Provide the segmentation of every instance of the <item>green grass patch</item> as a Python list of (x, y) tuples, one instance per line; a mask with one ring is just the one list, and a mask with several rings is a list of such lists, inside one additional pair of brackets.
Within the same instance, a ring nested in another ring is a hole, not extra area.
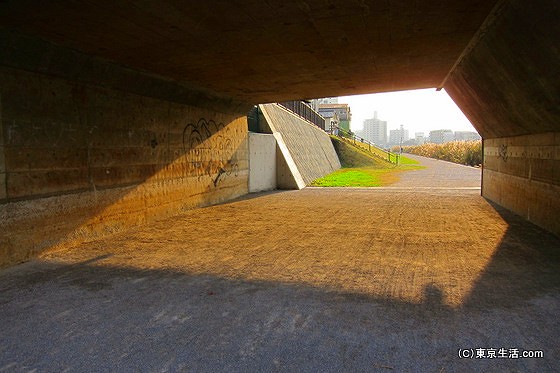
[(409, 165), (403, 165), (390, 168), (375, 168), (371, 167), (349, 168), (342, 168), (330, 174), (315, 180), (311, 184), (311, 186), (326, 187), (377, 187), (389, 185), (397, 181), (400, 172), (415, 170), (425, 168), (421, 166)]
[[(416, 165), (420, 163), (418, 161), (407, 157), (403, 155), (399, 155), (398, 160), (398, 164), (401, 165)], [(396, 155), (392, 154), (391, 157), (393, 161), (395, 161)]]
[(416, 164), (420, 163), (407, 157), (400, 157), (399, 165), (392, 164), (386, 160), (371, 154), (362, 147), (358, 146), (353, 146), (333, 136), (332, 141), (341, 162), (342, 168), (330, 174), (311, 182), (311, 186), (328, 187), (377, 187), (389, 185), (397, 181), (399, 172), (425, 168)]
[(358, 168), (343, 168), (312, 182), (311, 186), (332, 187), (378, 187), (383, 185), (381, 175), (391, 170), (388, 169)]

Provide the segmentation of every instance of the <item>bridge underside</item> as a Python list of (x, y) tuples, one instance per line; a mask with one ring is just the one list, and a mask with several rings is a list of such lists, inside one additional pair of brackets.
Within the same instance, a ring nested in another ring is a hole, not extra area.
[(83, 240), (174, 213), (182, 209), (218, 202), (247, 193), (247, 153), (246, 112), (251, 105), (285, 100), (423, 88), (445, 88), (485, 140), (483, 195), (560, 235), (560, 79), (556, 68), (559, 64), (560, 6), (555, 0), (381, 1), (220, 1), (188, 2), (166, 1), (36, 2), (25, 0), (0, 3), (0, 209), (4, 234), (0, 239), (0, 265), (24, 260), (40, 251), (75, 240)]

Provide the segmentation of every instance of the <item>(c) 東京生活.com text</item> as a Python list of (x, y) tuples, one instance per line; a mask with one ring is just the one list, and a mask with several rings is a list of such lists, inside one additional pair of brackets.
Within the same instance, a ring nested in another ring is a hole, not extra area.
[(514, 359), (537, 358), (544, 358), (544, 352), (541, 350), (525, 350), (517, 348), (506, 348), (502, 347), (500, 348), (467, 348), (458, 350), (458, 356), (462, 359)]

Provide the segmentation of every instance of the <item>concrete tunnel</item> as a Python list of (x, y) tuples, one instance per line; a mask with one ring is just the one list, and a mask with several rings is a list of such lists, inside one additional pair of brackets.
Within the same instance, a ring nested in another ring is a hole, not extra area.
[[(483, 196), (558, 235), (560, 231), (560, 22), (560, 4), (555, 0), (345, 1), (217, 1), (193, 2), (157, 1), (43, 2), (6, 0), (0, 4), (0, 222), (0, 267), (20, 262), (59, 245), (98, 237), (191, 208), (228, 200), (247, 193), (247, 113), (251, 105), (289, 100), (424, 88), (444, 88), (484, 138)], [(226, 164), (236, 169), (216, 182), (216, 171)], [(186, 130), (199, 136), (185, 142)], [(192, 140), (204, 150), (192, 151)]]

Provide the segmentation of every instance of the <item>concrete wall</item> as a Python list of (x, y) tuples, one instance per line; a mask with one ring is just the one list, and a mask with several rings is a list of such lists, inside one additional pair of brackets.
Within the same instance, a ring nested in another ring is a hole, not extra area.
[(446, 90), (467, 116), (485, 140), (485, 156), (483, 174), (483, 195), (488, 198), (560, 236), (559, 174), (560, 166), (558, 150), (560, 146), (560, 87), (557, 67), (560, 63), (560, 51), (558, 44), (560, 9), (556, 0), (537, 0), (533, 1), (512, 0), (499, 3), (469, 47), (444, 86)]
[(283, 159), (279, 160), (277, 177), (279, 188), (294, 188), (297, 184), (299, 188), (309, 184), (314, 180), (341, 168), (340, 163), (329, 137), (325, 132), (277, 104), (267, 104), (259, 105), (270, 131), (276, 135), (279, 146), (279, 154), (283, 154)]
[(249, 132), (249, 192), (251, 193), (276, 189), (276, 140), (272, 134), (266, 134)]
[(227, 200), (248, 192), (247, 117), (233, 109), (229, 113), (222, 107), (218, 110), (182, 103), (180, 97), (175, 101), (128, 92), (126, 86), (118, 88), (90, 84), (67, 78), (0, 66), (0, 240), (0, 266), (21, 262), (47, 250), (91, 239), (176, 213), (182, 210)]
[(483, 195), (493, 201), (508, 208), (532, 222), (550, 231), (560, 235), (560, 132), (484, 140), (484, 170)]

